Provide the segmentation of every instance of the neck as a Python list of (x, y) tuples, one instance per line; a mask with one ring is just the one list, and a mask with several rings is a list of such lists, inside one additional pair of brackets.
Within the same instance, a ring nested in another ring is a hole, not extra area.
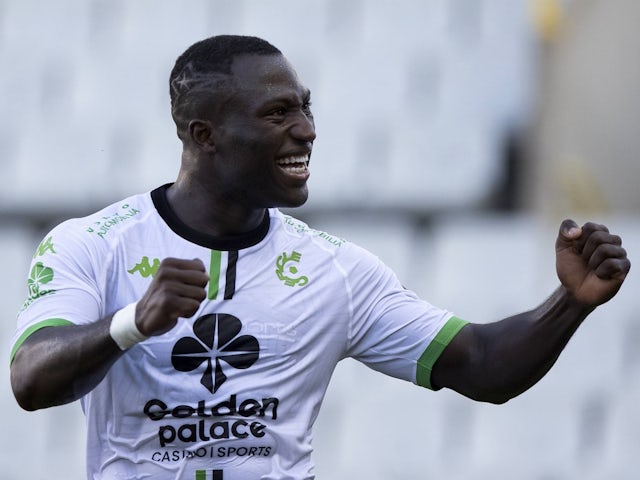
[(264, 218), (265, 208), (249, 209), (234, 202), (228, 201), (216, 194), (217, 190), (214, 186), (205, 186), (189, 177), (179, 176), (175, 183), (167, 190), (167, 201), (178, 218), (188, 226), (202, 233), (218, 237), (232, 236), (245, 233), (257, 228)]

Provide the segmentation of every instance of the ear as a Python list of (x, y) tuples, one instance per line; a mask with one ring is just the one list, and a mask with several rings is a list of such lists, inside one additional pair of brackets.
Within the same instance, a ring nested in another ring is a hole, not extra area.
[(194, 119), (190, 121), (187, 128), (189, 137), (191, 138), (194, 143), (204, 151), (211, 152), (215, 152), (215, 144), (213, 136), (213, 127), (210, 121)]

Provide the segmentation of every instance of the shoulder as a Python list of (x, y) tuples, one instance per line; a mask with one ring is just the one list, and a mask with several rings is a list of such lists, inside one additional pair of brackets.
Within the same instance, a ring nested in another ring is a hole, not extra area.
[(271, 213), (271, 220), (275, 227), (292, 241), (313, 245), (316, 251), (323, 252), (334, 260), (339, 267), (344, 269), (345, 273), (355, 269), (368, 270), (372, 269), (385, 268), (383, 262), (376, 256), (364, 248), (334, 233), (310, 227), (307, 223), (294, 217), (273, 209)]
[(148, 193), (137, 194), (111, 204), (87, 216), (69, 219), (59, 224), (50, 231), (47, 238), (55, 240), (81, 244), (95, 244), (106, 243), (120, 232), (144, 220), (155, 209)]
[(293, 238), (299, 238), (317, 242), (319, 246), (324, 246), (331, 250), (337, 250), (350, 243), (346, 240), (338, 236), (329, 233), (325, 231), (316, 229), (311, 227), (306, 223), (292, 216), (283, 213), (276, 209), (271, 209), (271, 222), (285, 234)]
[(47, 261), (57, 264), (59, 268), (66, 265), (70, 268), (84, 266), (85, 270), (91, 264), (100, 264), (121, 240), (123, 232), (130, 227), (139, 223), (154, 208), (148, 193), (132, 196), (107, 206), (100, 210), (87, 216), (69, 219), (59, 224), (47, 233), (37, 247), (33, 257), (34, 261), (39, 258), (46, 257)]
[(66, 222), (66, 227), (83, 233), (97, 239), (106, 240), (133, 225), (138, 224), (146, 219), (149, 214), (155, 213), (155, 209), (151, 200), (150, 193), (137, 194), (113, 203), (94, 213), (85, 217), (73, 219)]

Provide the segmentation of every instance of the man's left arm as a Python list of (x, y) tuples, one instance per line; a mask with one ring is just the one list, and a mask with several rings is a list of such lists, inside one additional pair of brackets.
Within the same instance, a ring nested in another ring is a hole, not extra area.
[(595, 308), (611, 299), (619, 290), (630, 268), (630, 263), (619, 236), (611, 234), (605, 226), (589, 223), (580, 228), (570, 219), (562, 222), (556, 242), (556, 269), (561, 285), (547, 300), (535, 309), (490, 324), (469, 324), (462, 328), (445, 349), (433, 367), (431, 382), (434, 388), (447, 387), (475, 400), (497, 403), (503, 403), (530, 388), (549, 371), (573, 334), (584, 320)]

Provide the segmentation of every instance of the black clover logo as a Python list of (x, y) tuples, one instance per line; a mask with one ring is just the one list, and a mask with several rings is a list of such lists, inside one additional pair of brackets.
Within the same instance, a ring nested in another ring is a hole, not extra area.
[[(198, 368), (205, 361), (206, 367), (201, 379), (201, 384), (207, 388), (211, 393), (215, 393), (227, 379), (222, 366), (222, 362), (236, 369), (246, 369), (255, 363), (259, 356), (259, 344), (256, 338), (250, 335), (244, 335), (238, 336), (242, 327), (241, 320), (229, 314), (208, 314), (197, 319), (194, 324), (193, 329), (196, 338), (190, 337), (183, 337), (174, 345), (171, 356), (172, 363), (175, 369), (182, 372), (189, 372)], [(213, 364), (215, 360), (215, 384), (213, 373)]]

